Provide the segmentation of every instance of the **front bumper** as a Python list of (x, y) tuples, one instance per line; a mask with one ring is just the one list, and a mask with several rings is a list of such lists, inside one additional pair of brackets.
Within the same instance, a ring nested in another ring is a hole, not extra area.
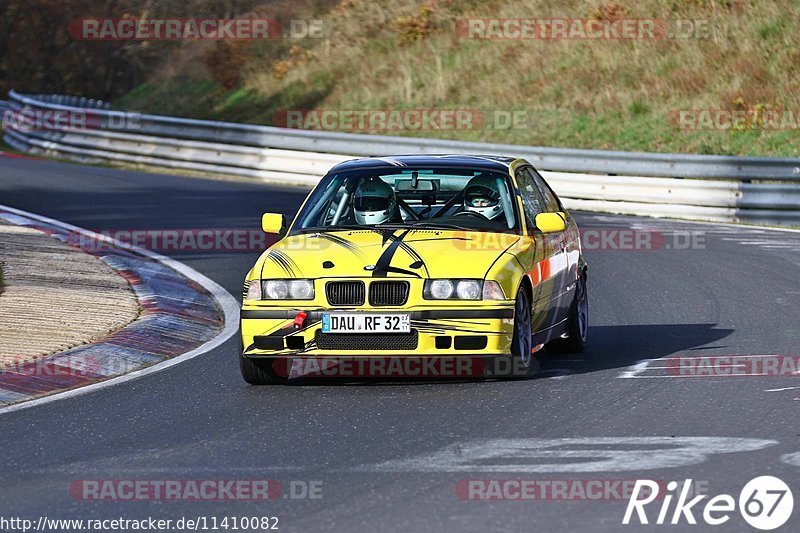
[[(504, 355), (510, 353), (514, 315), (513, 302), (503, 302), (504, 305), (461, 307), (398, 308), (342, 309), (307, 309), (254, 306), (243, 306), (241, 313), (241, 334), (245, 357), (262, 358), (299, 356), (336, 356), (359, 357), (411, 356)], [(411, 334), (322, 334), (321, 329), (321, 315), (326, 312), (337, 312), (401, 314), (408, 313), (411, 318)], [(307, 314), (302, 325), (297, 324), (296, 318), (300, 312)]]

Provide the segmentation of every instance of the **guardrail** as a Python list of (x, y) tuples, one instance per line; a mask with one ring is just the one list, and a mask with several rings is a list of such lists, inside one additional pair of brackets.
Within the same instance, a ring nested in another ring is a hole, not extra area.
[(788, 225), (800, 225), (800, 159), (710, 156), (579, 150), (387, 136), (310, 131), (112, 111), (105, 102), (89, 100), (75, 107), (75, 97), (22, 95), (11, 90), (9, 108), (18, 112), (38, 110), (77, 112), (83, 108), (91, 119), (91, 127), (67, 130), (26, 131), (12, 127), (6, 131), (5, 142), (18, 150), (54, 155), (89, 162), (106, 161), (312, 185), (335, 163), (357, 156), (424, 153), (483, 153), (523, 157), (538, 167), (570, 208), (616, 213), (709, 220)]
[(88, 109), (99, 109), (110, 110), (110, 103), (102, 100), (88, 98), (68, 95), (38, 94), (33, 94), (26, 96), (34, 101), (42, 102), (77, 108)]

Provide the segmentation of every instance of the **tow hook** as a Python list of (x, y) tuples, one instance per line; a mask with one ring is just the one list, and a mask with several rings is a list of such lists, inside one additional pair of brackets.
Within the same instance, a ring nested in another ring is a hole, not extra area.
[(293, 327), (298, 330), (303, 328), (308, 315), (306, 312), (305, 312), (300, 311), (296, 316), (293, 322)]

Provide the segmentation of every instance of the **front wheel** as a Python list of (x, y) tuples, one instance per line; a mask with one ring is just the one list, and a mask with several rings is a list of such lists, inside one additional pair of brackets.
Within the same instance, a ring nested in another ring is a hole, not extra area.
[(532, 355), (532, 324), (530, 300), (525, 288), (520, 287), (515, 301), (513, 331), (510, 351), (510, 355), (504, 355), (490, 356), (483, 359), (485, 365), (484, 377), (498, 379), (517, 379), (530, 377), (538, 367), (538, 363)]
[(532, 341), (532, 320), (530, 299), (524, 287), (520, 287), (515, 302), (514, 321), (514, 325), (511, 348), (511, 363), (510, 368), (512, 372), (512, 377), (527, 377), (535, 373), (536, 367), (532, 352), (533, 348)]
[(585, 275), (581, 275), (576, 283), (576, 292), (574, 300), (570, 308), (568, 323), (568, 337), (556, 339), (547, 344), (548, 348), (558, 352), (567, 353), (576, 353), (583, 352), (588, 340), (588, 293), (586, 279)]
[(529, 367), (532, 359), (532, 340), (531, 317), (531, 310), (528, 297), (523, 287), (519, 289), (515, 302), (514, 327), (512, 341), (511, 354), (521, 362), (525, 367)]

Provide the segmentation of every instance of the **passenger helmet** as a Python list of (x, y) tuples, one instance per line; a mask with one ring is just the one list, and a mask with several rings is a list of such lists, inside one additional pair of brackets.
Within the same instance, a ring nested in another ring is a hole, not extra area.
[(396, 207), (396, 199), (394, 191), (391, 187), (382, 180), (378, 178), (370, 178), (361, 183), (355, 193), (353, 203), (354, 211), (356, 220), (359, 224), (370, 225), (380, 224), (386, 222), (392, 218), (395, 213)]

